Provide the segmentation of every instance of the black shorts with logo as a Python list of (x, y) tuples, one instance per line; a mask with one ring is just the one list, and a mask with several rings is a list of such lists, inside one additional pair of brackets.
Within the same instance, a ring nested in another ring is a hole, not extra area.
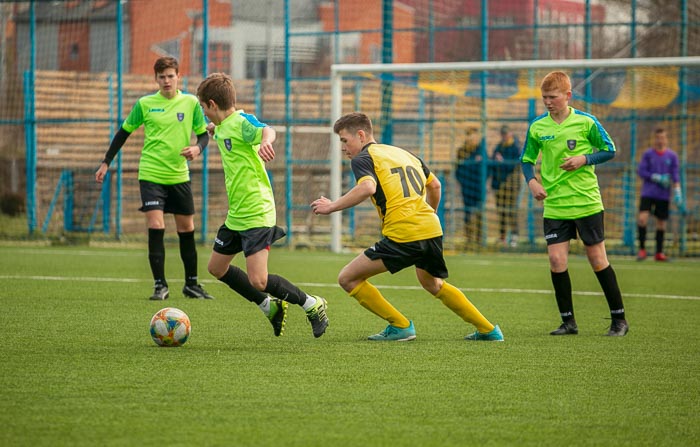
[(373, 246), (365, 250), (364, 253), (369, 259), (374, 260), (381, 259), (390, 273), (395, 273), (405, 268), (413, 265), (426, 271), (436, 278), (448, 278), (448, 271), (444, 260), (443, 251), (442, 236), (430, 239), (404, 243), (395, 242), (387, 238), (383, 238)]
[(233, 256), (241, 252), (247, 257), (262, 250), (267, 249), (276, 241), (286, 236), (286, 232), (279, 226), (254, 228), (242, 231), (231, 230), (223, 224), (219, 229), (213, 245), (213, 251), (220, 254)]
[(545, 239), (548, 245), (564, 242), (577, 238), (577, 232), (585, 246), (592, 246), (605, 240), (604, 233), (604, 212), (602, 211), (592, 215), (577, 219), (566, 220), (560, 219), (551, 219), (545, 218), (543, 224)]
[(182, 215), (191, 215), (195, 214), (195, 210), (190, 181), (178, 184), (168, 185), (164, 185), (142, 180), (139, 180), (142, 205), (138, 210), (144, 212), (154, 210), (162, 210), (166, 213)]

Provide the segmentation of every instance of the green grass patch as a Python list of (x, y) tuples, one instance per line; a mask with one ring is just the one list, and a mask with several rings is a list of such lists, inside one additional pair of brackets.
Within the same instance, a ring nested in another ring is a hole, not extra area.
[[(416, 322), (416, 342), (387, 344), (367, 342), (364, 338), (383, 329), (385, 323), (362, 308), (336, 285), (337, 271), (355, 255), (275, 250), (271, 254), (270, 271), (286, 276), (305, 290), (328, 298), (330, 325), (326, 335), (315, 340), (300, 308), (292, 306), (285, 335), (276, 339), (260, 310), (206, 274), (209, 247), (199, 247), (201, 280), (216, 300), (192, 300), (182, 297), (182, 268), (176, 246), (168, 246), (166, 267), (172, 297), (164, 303), (147, 301), (152, 289), (145, 249), (0, 246), (0, 317), (3, 329), (0, 354), (0, 445), (108, 445), (365, 446), (564, 445), (691, 445), (700, 439), (699, 393), (700, 323), (700, 264), (688, 259), (666, 264), (613, 258), (631, 327), (628, 337), (613, 339), (603, 336), (609, 324), (607, 306), (594, 275), (583, 257), (572, 257), (570, 267), (580, 334), (574, 337), (552, 337), (547, 334), (559, 324), (545, 255), (449, 256), (450, 283), (460, 287), (490, 320), (501, 325), (507, 340), (503, 343), (464, 342), (463, 337), (474, 330), (419, 287), (413, 271), (381, 275), (371, 280), (397, 308)], [(152, 314), (166, 305), (187, 311), (193, 326), (191, 339), (181, 348), (159, 348), (151, 340), (147, 328)]]

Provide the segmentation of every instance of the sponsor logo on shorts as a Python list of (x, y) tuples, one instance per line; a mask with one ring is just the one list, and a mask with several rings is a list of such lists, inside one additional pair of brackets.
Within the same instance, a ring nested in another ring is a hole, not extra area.
[(544, 236), (545, 240), (557, 238), (558, 236), (558, 234), (556, 233), (552, 233)]
[(156, 200), (157, 201), (146, 201), (143, 206), (152, 206), (156, 205), (156, 206), (160, 204), (160, 202)]
[(218, 238), (215, 238), (214, 242), (216, 245), (223, 246), (224, 244), (224, 242)]
[(178, 121), (182, 122), (184, 119), (184, 113), (177, 113), (177, 117)]

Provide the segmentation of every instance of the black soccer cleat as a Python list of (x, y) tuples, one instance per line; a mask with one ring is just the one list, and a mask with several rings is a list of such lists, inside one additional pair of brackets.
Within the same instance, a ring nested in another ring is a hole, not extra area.
[(557, 336), (562, 335), (578, 335), (578, 330), (576, 322), (574, 320), (570, 320), (562, 323), (559, 328), (549, 333), (551, 335)]
[(155, 287), (153, 295), (148, 299), (151, 300), (156, 301), (160, 301), (168, 299), (169, 295), (169, 290), (167, 286), (159, 285)]
[(214, 299), (214, 297), (206, 292), (200, 284), (196, 284), (192, 285), (184, 285), (182, 292), (186, 297), (197, 299)]
[(613, 319), (610, 327), (608, 331), (605, 335), (608, 336), (625, 336), (629, 330), (629, 326), (626, 320), (620, 319)]
[(312, 327), (313, 334), (315, 338), (321, 337), (325, 332), (329, 322), (326, 312), (327, 306), (327, 302), (324, 298), (317, 296), (312, 296), (316, 299), (316, 303), (313, 307), (306, 311), (307, 318)]

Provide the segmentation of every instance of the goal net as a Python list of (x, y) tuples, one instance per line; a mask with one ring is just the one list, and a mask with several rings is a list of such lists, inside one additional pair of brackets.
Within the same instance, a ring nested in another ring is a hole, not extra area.
[[(677, 254), (700, 255), (699, 229), (700, 205), (700, 147), (696, 144), (700, 137), (700, 57), (590, 60), (507, 61), (467, 63), (338, 65), (332, 67), (331, 102), (331, 124), (342, 114), (357, 110), (368, 114), (373, 121), (377, 141), (406, 148), (423, 159), (443, 184), (443, 196), (438, 212), (445, 231), (445, 249), (464, 251), (491, 249), (505, 251), (532, 249), (543, 244), (541, 203), (534, 201), (523, 181), (518, 159), (531, 120), (545, 111), (540, 97), (539, 82), (550, 70), (566, 71), (572, 79), (573, 97), (569, 105), (597, 116), (616, 143), (617, 153), (615, 159), (596, 167), (606, 212), (606, 238), (609, 251), (632, 254), (636, 244), (638, 193), (641, 182), (636, 171), (642, 153), (651, 146), (654, 129), (661, 127), (667, 130), (670, 146), (681, 159), (681, 181), (685, 203), (680, 207), (672, 207), (667, 236), (667, 251)], [(351, 210), (329, 216), (332, 251), (341, 251), (345, 246), (369, 243), (379, 236), (379, 224), (373, 207), (367, 202)], [(355, 184), (347, 162), (343, 161), (337, 136), (331, 136), (331, 197), (335, 199)], [(654, 225), (650, 221), (649, 234), (654, 234)]]

